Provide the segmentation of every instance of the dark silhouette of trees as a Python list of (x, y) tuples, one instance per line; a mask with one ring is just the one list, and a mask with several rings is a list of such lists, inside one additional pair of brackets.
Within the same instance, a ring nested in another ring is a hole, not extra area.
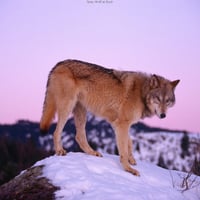
[(184, 158), (185, 156), (189, 156), (189, 149), (190, 143), (188, 133), (185, 131), (183, 136), (181, 140), (181, 146), (182, 150), (181, 157)]
[(47, 152), (42, 149), (37, 147), (34, 140), (30, 137), (24, 142), (17, 140), (12, 139), (9, 137), (4, 136), (0, 136), (0, 185), (6, 182), (7, 182), (15, 176), (17, 175), (23, 170), (31, 166), (37, 161), (42, 159), (52, 154), (51, 152)]

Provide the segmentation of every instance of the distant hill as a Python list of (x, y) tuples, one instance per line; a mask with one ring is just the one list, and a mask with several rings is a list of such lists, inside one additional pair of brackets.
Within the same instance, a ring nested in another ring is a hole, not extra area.
[[(39, 136), (41, 136), (39, 128), (39, 123), (37, 122), (33, 122), (25, 120), (19, 120), (14, 124), (0, 124), (0, 136), (3, 136), (10, 137), (14, 139), (19, 139), (25, 142), (27, 138), (31, 137), (36, 140), (37, 140)], [(138, 122), (138, 123), (131, 126), (131, 129), (135, 130), (134, 131), (134, 132), (139, 133), (144, 132), (142, 133), (149, 132), (147, 133), (154, 132), (173, 132), (175, 133), (184, 132), (179, 130), (175, 130), (165, 129), (157, 127), (152, 127), (145, 124), (141, 122)], [(87, 132), (89, 132), (93, 129), (95, 129), (100, 132), (101, 132), (103, 128), (105, 131), (111, 129), (111, 125), (104, 120), (98, 120), (93, 116), (89, 115), (86, 127)], [(71, 119), (69, 119), (64, 128), (63, 132), (75, 133), (75, 130), (74, 121), (72, 117)], [(57, 124), (53, 123), (50, 128), (49, 133), (52, 134), (55, 129), (56, 125)], [(110, 131), (106, 132), (109, 136), (110, 132)]]

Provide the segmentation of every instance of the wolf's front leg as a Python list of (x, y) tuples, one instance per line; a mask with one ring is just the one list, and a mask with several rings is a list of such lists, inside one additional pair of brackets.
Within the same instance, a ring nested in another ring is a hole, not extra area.
[(134, 175), (139, 176), (140, 176), (139, 172), (131, 167), (129, 163), (130, 162), (131, 164), (135, 164), (135, 161), (131, 153), (131, 156), (130, 157), (129, 150), (129, 145), (130, 145), (128, 133), (129, 127), (127, 123), (125, 122), (123, 123), (121, 123), (115, 124), (115, 131), (117, 142), (118, 149), (120, 157), (120, 160), (122, 165), (124, 169)]

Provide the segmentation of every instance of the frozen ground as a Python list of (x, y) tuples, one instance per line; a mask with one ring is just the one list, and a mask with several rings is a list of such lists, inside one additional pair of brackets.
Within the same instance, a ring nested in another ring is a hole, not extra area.
[(54, 185), (58, 186), (62, 189), (55, 193), (57, 199), (74, 200), (120, 200), (124, 199), (129, 200), (184, 200), (200, 200), (200, 177), (195, 176), (191, 176), (188, 182), (190, 189), (183, 192), (184, 187), (181, 187), (185, 173), (176, 171), (170, 171), (144, 161), (138, 161), (137, 166), (133, 166), (140, 172), (141, 176), (139, 177), (134, 176), (124, 171), (123, 170), (120, 164), (118, 156), (106, 154), (101, 158), (87, 155), (83, 153), (68, 153), (67, 156), (52, 156), (36, 163), (36, 165), (45, 165), (44, 171), (44, 175), (50, 179)]

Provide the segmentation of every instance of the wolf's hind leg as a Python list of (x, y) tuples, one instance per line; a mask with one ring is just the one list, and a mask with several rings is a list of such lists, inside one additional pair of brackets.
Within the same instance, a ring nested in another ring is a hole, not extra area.
[(57, 110), (58, 108), (58, 120), (56, 128), (54, 134), (54, 144), (55, 150), (57, 155), (65, 155), (66, 153), (67, 152), (63, 149), (61, 139), (61, 135), (64, 127), (67, 121), (67, 119), (69, 115), (73, 108), (74, 104), (74, 102), (72, 101), (70, 101), (67, 103), (64, 101), (61, 102), (60, 101)]
[(129, 159), (129, 163), (132, 165), (136, 165), (136, 160), (134, 159), (133, 152), (133, 148), (132, 141), (129, 135), (128, 144), (128, 151), (129, 157), (128, 155)]
[(61, 137), (62, 131), (66, 122), (66, 116), (62, 117), (60, 116), (57, 123), (56, 129), (54, 133), (54, 145), (55, 151), (57, 155), (65, 155), (66, 153), (66, 152), (63, 148), (61, 142)]
[(92, 155), (101, 157), (102, 156), (99, 152), (95, 151), (89, 146), (86, 136), (85, 128), (86, 120), (86, 116), (87, 112), (84, 106), (83, 106), (79, 103), (77, 103), (73, 111), (74, 115), (74, 118), (76, 130), (76, 140), (82, 150), (86, 153)]

